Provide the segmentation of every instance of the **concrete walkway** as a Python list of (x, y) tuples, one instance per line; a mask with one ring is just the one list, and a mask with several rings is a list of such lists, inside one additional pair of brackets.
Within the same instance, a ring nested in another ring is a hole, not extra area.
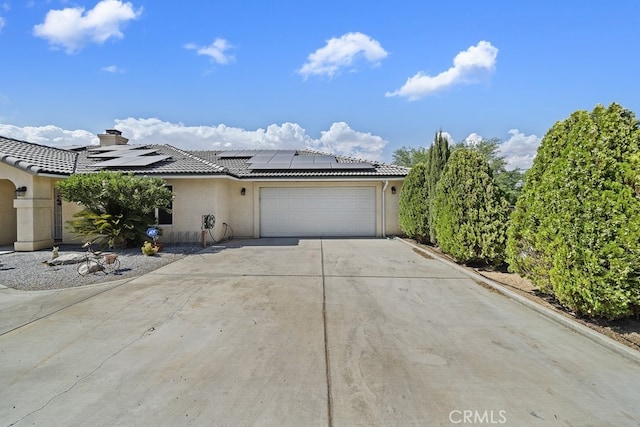
[(70, 290), (26, 293), (0, 289), (0, 426), (27, 425), (156, 426), (160, 425), (245, 426), (428, 426), (469, 424), (586, 426), (640, 425), (640, 365), (504, 296), (476, 284), (465, 272), (414, 252), (410, 246), (396, 240), (322, 240), (266, 239), (236, 242), (183, 259), (137, 279)]

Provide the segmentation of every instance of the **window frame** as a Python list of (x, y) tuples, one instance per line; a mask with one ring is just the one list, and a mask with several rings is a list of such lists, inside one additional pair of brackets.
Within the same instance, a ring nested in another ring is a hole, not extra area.
[[(169, 226), (173, 225), (173, 199), (169, 205), (169, 209), (172, 212), (168, 212), (164, 209), (158, 208), (155, 209), (155, 213), (156, 223), (160, 226)], [(173, 185), (165, 185), (166, 188), (173, 193)], [(168, 218), (170, 222), (163, 222), (160, 220), (165, 220)], [(161, 213), (163, 214), (164, 218), (161, 218)]]

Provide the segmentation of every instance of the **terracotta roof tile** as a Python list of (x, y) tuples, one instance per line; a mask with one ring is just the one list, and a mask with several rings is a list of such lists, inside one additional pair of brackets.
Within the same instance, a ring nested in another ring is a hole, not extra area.
[(69, 150), (37, 144), (0, 136), (0, 161), (23, 170), (32, 174), (40, 174), (44, 173), (51, 174), (67, 175), (74, 172), (75, 165), (77, 154)]

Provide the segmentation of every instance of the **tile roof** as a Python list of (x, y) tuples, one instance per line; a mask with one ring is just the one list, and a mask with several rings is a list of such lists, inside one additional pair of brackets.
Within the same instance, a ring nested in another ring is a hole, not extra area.
[[(300, 178), (333, 177), (355, 178), (360, 177), (405, 177), (410, 169), (400, 166), (376, 162), (367, 162), (374, 166), (370, 169), (308, 169), (252, 170), (248, 161), (251, 157), (237, 158), (220, 158), (221, 151), (191, 151), (194, 155), (224, 167), (228, 170), (228, 173), (239, 178), (286, 178), (291, 177)], [(301, 156), (329, 156), (329, 154), (310, 150), (297, 150), (297, 154)], [(335, 156), (338, 163), (362, 163), (367, 161), (348, 157)], [(224, 151), (225, 155), (232, 151)]]
[(116, 167), (100, 167), (99, 163), (104, 162), (106, 158), (91, 158), (92, 151), (89, 150), (99, 148), (99, 146), (91, 146), (79, 152), (77, 173), (87, 173), (105, 169), (108, 170), (120, 170), (136, 174), (159, 175), (181, 175), (194, 174), (198, 175), (219, 174), (223, 174), (227, 172), (223, 166), (212, 163), (202, 158), (196, 156), (190, 153), (169, 145), (155, 145), (126, 145), (131, 150), (150, 150), (154, 151), (153, 155), (169, 156), (165, 159), (145, 166), (138, 166), (128, 167), (124, 166)]
[(23, 170), (32, 174), (41, 174), (68, 175), (74, 172), (77, 155), (74, 151), (37, 144), (0, 136), (0, 161)]
[[(407, 175), (409, 169), (401, 166), (331, 155), (310, 150), (289, 150), (297, 156), (306, 156), (317, 157), (317, 161), (325, 162), (328, 156), (335, 157), (334, 167), (330, 169), (301, 168), (289, 169), (253, 169), (248, 161), (251, 156), (239, 157), (230, 157), (228, 153), (240, 153), (240, 150), (224, 151), (227, 156), (221, 156), (222, 151), (187, 151), (165, 144), (134, 145), (101, 147), (96, 145), (64, 149), (36, 144), (0, 136), (0, 161), (33, 174), (42, 174), (69, 175), (75, 173), (88, 173), (100, 170), (116, 170), (148, 175), (229, 175), (240, 179), (317, 178), (401, 178)], [(119, 152), (136, 158), (131, 167), (118, 160), (123, 156)], [(351, 169), (341, 169), (339, 164), (353, 163), (366, 164), (366, 168), (353, 165)], [(263, 153), (283, 153), (283, 150), (259, 150)], [(113, 150), (114, 155), (104, 154), (103, 150)]]

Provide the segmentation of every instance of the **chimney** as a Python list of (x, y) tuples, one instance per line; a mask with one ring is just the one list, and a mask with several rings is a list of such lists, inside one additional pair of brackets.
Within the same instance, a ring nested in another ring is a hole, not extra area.
[(128, 139), (122, 136), (122, 132), (116, 129), (107, 129), (104, 134), (98, 134), (100, 142), (100, 146), (104, 146), (123, 145), (127, 144)]

